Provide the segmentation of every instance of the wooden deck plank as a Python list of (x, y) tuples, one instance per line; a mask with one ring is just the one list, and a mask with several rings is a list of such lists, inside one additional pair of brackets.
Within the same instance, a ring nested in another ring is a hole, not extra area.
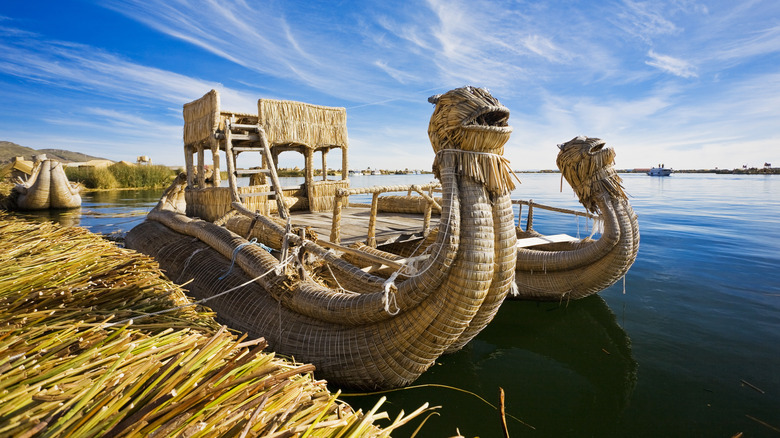
[[(423, 221), (423, 215), (396, 213), (379, 213), (376, 224), (376, 237), (378, 242), (384, 241), (392, 237), (405, 233), (416, 233), (422, 231)], [(341, 242), (346, 244), (358, 241), (365, 241), (367, 237), (368, 226), (370, 211), (364, 208), (354, 208), (350, 207), (342, 210), (342, 217), (340, 230)], [(296, 211), (291, 213), (293, 225), (308, 226), (315, 230), (320, 238), (329, 239), (332, 222), (332, 212), (306, 212)]]

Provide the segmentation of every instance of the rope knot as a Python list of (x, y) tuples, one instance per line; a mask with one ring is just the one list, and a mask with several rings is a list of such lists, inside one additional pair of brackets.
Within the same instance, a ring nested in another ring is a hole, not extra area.
[[(382, 300), (384, 305), (384, 309), (389, 315), (394, 316), (398, 314), (401, 310), (397, 303), (395, 293), (397, 291), (397, 287), (395, 286), (394, 281), (400, 273), (396, 271), (384, 282), (383, 287), (384, 294)], [(394, 307), (394, 310), (390, 310)]]

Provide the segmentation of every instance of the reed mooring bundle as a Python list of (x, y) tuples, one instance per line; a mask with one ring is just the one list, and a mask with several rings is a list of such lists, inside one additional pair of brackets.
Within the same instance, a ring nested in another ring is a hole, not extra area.
[(403, 412), (389, 425), (381, 429), (373, 423), (388, 416), (378, 410), (384, 399), (368, 412), (354, 411), (326, 389), (325, 382), (312, 378), (313, 366), (284, 360), (263, 352), (266, 343), (262, 338), (250, 340), (232, 333), (214, 321), (210, 309), (191, 305), (181, 288), (164, 277), (153, 259), (119, 247), (81, 228), (65, 228), (49, 223), (31, 223), (0, 213), (0, 407), (0, 436), (30, 437), (71, 436), (267, 436), (271, 437), (310, 436), (386, 436), (427, 409), (427, 404), (407, 416)]

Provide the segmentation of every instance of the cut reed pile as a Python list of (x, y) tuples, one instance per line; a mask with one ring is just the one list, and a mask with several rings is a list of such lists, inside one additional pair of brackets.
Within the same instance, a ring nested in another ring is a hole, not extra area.
[(35, 436), (243, 436), (337, 436), (341, 437), (386, 436), (425, 410), (426, 405), (406, 417), (403, 412), (383, 430), (373, 423), (388, 416), (378, 411), (383, 400), (367, 413), (355, 412), (312, 376), (313, 366), (286, 361), (263, 352), (265, 341), (236, 336), (215, 322), (209, 309), (188, 306), (147, 317), (140, 316), (190, 303), (180, 287), (164, 278), (153, 259), (120, 248), (80, 228), (65, 228), (49, 223), (31, 223), (0, 213), (0, 374), (0, 436), (30, 437)]

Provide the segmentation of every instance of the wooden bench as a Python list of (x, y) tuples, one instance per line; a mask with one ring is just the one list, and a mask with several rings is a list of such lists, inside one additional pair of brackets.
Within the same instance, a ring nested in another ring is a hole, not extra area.
[(547, 244), (553, 243), (568, 242), (576, 242), (580, 240), (580, 239), (570, 236), (566, 234), (557, 234), (553, 235), (525, 238), (518, 239), (516, 246), (518, 248), (525, 248)]

